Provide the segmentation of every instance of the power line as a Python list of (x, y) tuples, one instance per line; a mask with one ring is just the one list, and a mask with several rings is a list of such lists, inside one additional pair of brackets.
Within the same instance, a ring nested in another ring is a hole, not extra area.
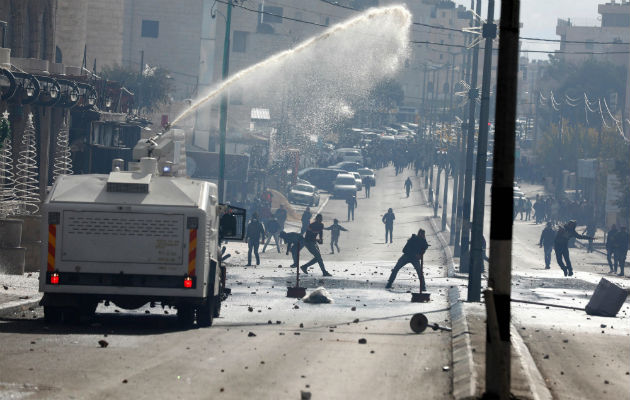
[[(262, 10), (253, 9), (240, 4), (232, 3), (232, 6), (240, 8), (250, 12), (267, 15), (286, 20), (312, 25), (326, 28), (330, 27), (327, 25), (295, 18), (288, 17)], [(578, 52), (551, 50), (522, 50), (520, 52), (550, 54), (550, 53), (557, 54), (592, 55), (619, 54), (630, 54), (630, 51), (604, 51), (598, 52), (594, 51), (584, 52)], [(454, 44), (431, 42), (433, 41), (415, 41), (411, 40), (410, 43), (415, 44), (422, 44), (449, 47), (458, 48), (469, 48), (465, 45)], [(425, 26), (459, 32), (463, 33), (463, 31), (452, 28), (443, 27), (427, 24), (413, 22), (414, 25)], [(325, 3), (346, 9), (350, 9), (356, 11), (360, 11), (355, 9), (325, 0), (319, 0)], [(217, 3), (228, 4), (228, 2), (224, 0), (215, 0)], [(498, 51), (498, 48), (493, 48), (493, 51)]]

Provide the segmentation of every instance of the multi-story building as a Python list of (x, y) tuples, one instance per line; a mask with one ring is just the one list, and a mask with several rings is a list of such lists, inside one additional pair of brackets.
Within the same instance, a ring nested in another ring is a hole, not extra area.
[(56, 62), (74, 66), (82, 66), (84, 62), (87, 69), (92, 71), (95, 65), (97, 73), (104, 67), (122, 64), (123, 24), (124, 0), (64, 0), (57, 3), (56, 33), (56, 53), (55, 58)]
[[(611, 2), (597, 5), (601, 23), (600, 26), (577, 26), (569, 19), (558, 19), (556, 33), (562, 41), (557, 57), (571, 63), (581, 63), (594, 55), (588, 53), (609, 53), (599, 57), (616, 65), (624, 66), (628, 71), (628, 79), (630, 83), (630, 58), (627, 53), (630, 40), (630, 1), (626, 0), (617, 1), (611, 0)], [(630, 85), (626, 85), (625, 92), (626, 105), (622, 108), (624, 112), (623, 121), (630, 116)], [(629, 125), (625, 125), (625, 129), (630, 129)]]

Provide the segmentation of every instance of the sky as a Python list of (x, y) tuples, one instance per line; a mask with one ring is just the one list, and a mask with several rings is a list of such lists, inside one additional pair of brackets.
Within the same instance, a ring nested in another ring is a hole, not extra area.
[[(594, 26), (599, 24), (597, 8), (598, 4), (608, 3), (612, 0), (521, 0), (520, 18), (522, 23), (521, 36), (546, 38), (551, 39), (560, 39), (555, 33), (557, 18), (566, 19), (570, 18), (577, 25)], [(559, 44), (555, 43), (533, 42), (523, 42), (522, 49), (550, 50), (559, 49)], [(501, 0), (495, 0), (495, 18), (499, 19)], [(487, 17), (487, 0), (482, 0), (482, 17)], [(530, 53), (530, 59), (546, 59), (547, 55)], [(454, 0), (458, 4), (462, 4), (469, 8), (471, 0)], [(616, 0), (618, 4), (622, 0)]]

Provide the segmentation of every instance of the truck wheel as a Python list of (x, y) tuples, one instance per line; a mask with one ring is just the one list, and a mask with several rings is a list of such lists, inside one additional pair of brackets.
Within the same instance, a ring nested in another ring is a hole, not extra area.
[(222, 302), (219, 295), (214, 298), (214, 303), (213, 316), (214, 318), (218, 318), (220, 315), (221, 308)]
[(215, 317), (215, 297), (209, 297), (205, 303), (200, 307), (198, 309), (198, 323), (200, 327), (208, 327), (212, 326), (213, 322), (213, 318)]
[(181, 327), (185, 329), (189, 329), (193, 327), (194, 323), (194, 308), (190, 305), (184, 304), (186, 305), (181, 305), (177, 307), (177, 314), (178, 322)]
[(62, 309), (59, 307), (48, 306), (44, 306), (44, 319), (46, 323), (52, 324), (56, 324), (61, 322), (63, 313), (62, 314)]

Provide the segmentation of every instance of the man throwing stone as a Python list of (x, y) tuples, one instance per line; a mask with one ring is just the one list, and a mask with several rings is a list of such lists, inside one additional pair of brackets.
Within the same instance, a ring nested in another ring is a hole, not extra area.
[(391, 288), (394, 281), (399, 270), (408, 263), (412, 264), (416, 271), (420, 280), (421, 286), (421, 292), (427, 291), (426, 290), (425, 282), (423, 272), (423, 256), (429, 246), (426, 240), (424, 230), (420, 229), (417, 235), (413, 234), (408, 240), (403, 249), (403, 255), (398, 260), (395, 266), (392, 270), (386, 286), (387, 290)]

